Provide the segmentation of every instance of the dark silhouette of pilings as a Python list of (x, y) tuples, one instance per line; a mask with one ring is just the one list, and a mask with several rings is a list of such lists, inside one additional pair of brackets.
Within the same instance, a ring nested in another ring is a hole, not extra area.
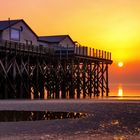
[(17, 98), (21, 99), (28, 98), (28, 99), (32, 97), (37, 99), (40, 98), (82, 98), (98, 96), (108, 96), (109, 89), (108, 84), (108, 67), (112, 62), (110, 53), (95, 49), (90, 48), (88, 53), (88, 47), (76, 47), (75, 50), (70, 49), (58, 50), (56, 51), (41, 47), (33, 46), (26, 46), (25, 44), (21, 44), (12, 42), (4, 41), (6, 42), (0, 42), (0, 98), (3, 99)]

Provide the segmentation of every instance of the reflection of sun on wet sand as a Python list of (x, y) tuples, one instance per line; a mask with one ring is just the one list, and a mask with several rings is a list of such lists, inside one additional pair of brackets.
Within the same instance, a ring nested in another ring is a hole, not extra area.
[(120, 97), (121, 96), (122, 98), (123, 94), (123, 90), (121, 86), (118, 88), (118, 96)]
[(138, 139), (140, 136), (140, 118), (139, 120), (140, 112), (140, 101), (108, 100), (101, 100), (87, 99), (85, 100), (30, 100), (32, 101), (22, 100), (0, 101), (0, 110), (28, 110), (43, 111), (48, 110), (46, 111), (69, 112), (80, 112), (87, 113), (87, 116), (83, 118), (71, 119), (39, 121), (27, 122), (29, 121), (21, 122), (1, 122), (0, 129), (0, 138), (5, 140), (9, 139), (22, 140), (23, 138), (28, 139), (35, 139), (33, 140), (42, 139), (83, 139), (87, 138), (95, 140), (106, 139), (104, 140), (113, 139), (123, 139), (121, 140), (130, 139)]

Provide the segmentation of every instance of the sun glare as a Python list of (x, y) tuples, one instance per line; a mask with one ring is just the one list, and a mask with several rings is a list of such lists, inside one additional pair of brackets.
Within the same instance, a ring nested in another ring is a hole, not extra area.
[(118, 62), (118, 67), (123, 67), (124, 63), (122, 62)]
[(118, 96), (123, 96), (123, 91), (122, 87), (119, 87), (118, 92)]

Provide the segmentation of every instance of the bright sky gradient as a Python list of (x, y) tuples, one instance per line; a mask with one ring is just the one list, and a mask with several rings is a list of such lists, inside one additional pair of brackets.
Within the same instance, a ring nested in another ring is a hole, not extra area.
[[(12, 19), (19, 19), (23, 18), (35, 32), (39, 35), (69, 34), (74, 41), (78, 41), (80, 44), (96, 48), (107, 50), (112, 52), (112, 58), (114, 62), (111, 68), (111, 80), (114, 81), (119, 75), (122, 81), (124, 80), (123, 76), (128, 76), (128, 81), (135, 81), (140, 82), (140, 73), (139, 75), (140, 67), (140, 6), (140, 0), (1, 0), (0, 9), (0, 20), (11, 18)], [(118, 61), (124, 61), (124, 68), (118, 68), (117, 66)], [(135, 63), (138, 62), (138, 64)]]

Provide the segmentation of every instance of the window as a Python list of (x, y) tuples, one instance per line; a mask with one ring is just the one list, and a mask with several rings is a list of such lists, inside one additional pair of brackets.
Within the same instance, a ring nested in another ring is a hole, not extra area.
[(21, 25), (20, 27), (21, 33), (23, 31), (23, 27)]
[(12, 41), (13, 40), (19, 41), (20, 39), (20, 30), (16, 29), (11, 29), (10, 37)]

